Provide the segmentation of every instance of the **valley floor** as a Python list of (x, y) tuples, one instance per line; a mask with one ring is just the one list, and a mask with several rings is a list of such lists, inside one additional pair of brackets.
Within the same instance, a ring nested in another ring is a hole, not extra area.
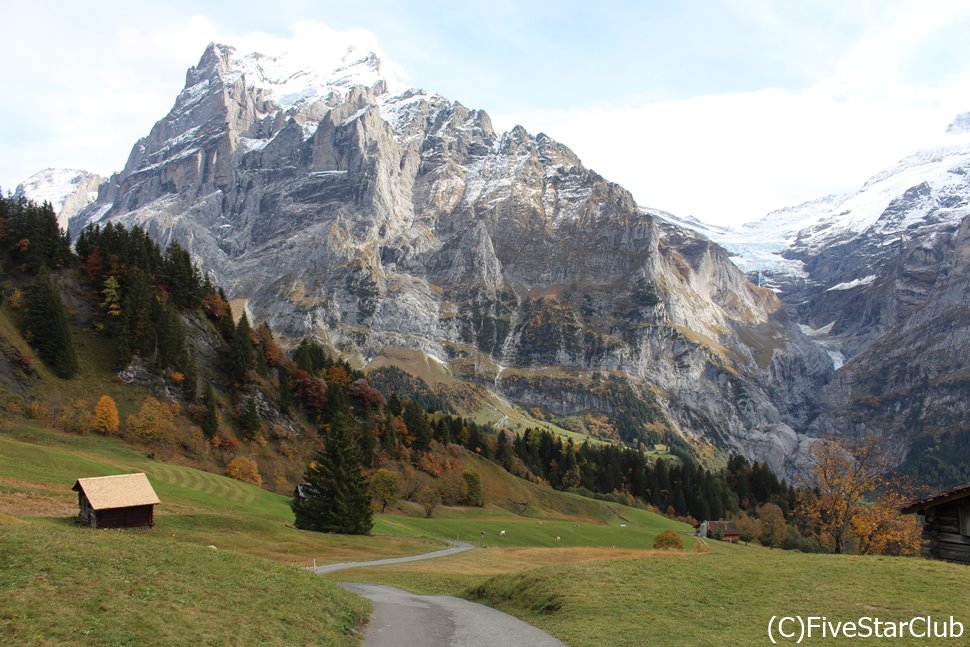
[[(963, 637), (944, 641), (890, 639), (880, 644), (970, 644), (970, 568), (912, 558), (812, 555), (711, 542), (709, 552), (693, 543), (688, 526), (639, 510), (559, 493), (482, 469), (483, 484), (502, 495), (484, 508), (439, 508), (430, 520), (404, 504), (395, 514), (377, 515), (374, 536), (352, 538), (294, 530), (287, 498), (217, 475), (153, 460), (112, 438), (67, 435), (20, 423), (0, 425), (0, 632), (6, 644), (303, 644), (354, 645), (362, 641), (361, 627), (371, 613), (370, 602), (339, 589), (338, 580), (387, 584), (421, 594), (447, 594), (485, 603), (543, 629), (572, 647), (619, 645), (769, 644), (768, 623), (773, 616), (823, 616), (833, 623), (868, 618), (898, 622), (916, 617), (953, 618), (966, 626)], [(75, 525), (76, 495), (69, 490), (77, 476), (146, 471), (163, 502), (152, 531), (95, 531)], [(348, 570), (320, 577), (303, 571), (303, 565), (365, 560), (433, 551), (456, 539), (476, 544), (476, 549), (431, 560)], [(680, 534), (688, 548), (680, 552), (647, 551), (657, 533), (667, 528)], [(855, 644), (859, 639), (828, 638), (816, 641), (826, 645)]]

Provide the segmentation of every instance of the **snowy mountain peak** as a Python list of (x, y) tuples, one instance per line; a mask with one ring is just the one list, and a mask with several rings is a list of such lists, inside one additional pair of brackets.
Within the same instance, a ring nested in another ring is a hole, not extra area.
[(31, 176), (18, 185), (15, 192), (15, 197), (31, 200), (38, 204), (49, 202), (58, 217), (59, 225), (66, 230), (70, 216), (97, 199), (98, 187), (103, 178), (85, 170), (53, 168), (47, 168)]
[(387, 91), (379, 57), (373, 51), (349, 46), (339, 57), (314, 58), (303, 52), (285, 52), (276, 56), (254, 52), (241, 56), (235, 48), (227, 45), (212, 43), (207, 48), (198, 65), (188, 71), (184, 93), (191, 93), (193, 88), (205, 85), (218, 75), (226, 84), (241, 82), (246, 86), (260, 92), (262, 96), (284, 109), (312, 102), (336, 92), (343, 94), (352, 87), (358, 85), (367, 87), (379, 95)]
[(947, 127), (946, 132), (949, 134), (970, 134), (970, 112), (966, 112), (957, 116), (951, 124)]

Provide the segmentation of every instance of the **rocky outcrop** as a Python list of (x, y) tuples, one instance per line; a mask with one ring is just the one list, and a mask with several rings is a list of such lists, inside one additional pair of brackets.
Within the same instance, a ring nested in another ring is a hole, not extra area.
[[(662, 222), (637, 206), (629, 192), (584, 167), (572, 150), (542, 134), (533, 136), (520, 127), (499, 135), (485, 113), (419, 90), (388, 94), (375, 56), (355, 51), (334, 72), (283, 71), (283, 62), (213, 44), (191, 71), (173, 110), (133, 150), (125, 168), (104, 186), (97, 201), (72, 221), (72, 230), (107, 220), (143, 226), (159, 241), (180, 240), (234, 297), (247, 299), (251, 312), (288, 336), (316, 335), (364, 363), (392, 348), (419, 349), (506, 396), (562, 414), (590, 408), (612, 414), (624, 440), (635, 442), (668, 432), (768, 461), (780, 472), (792, 471), (800, 442), (794, 430), (814, 416), (814, 395), (832, 374), (831, 360), (792, 325), (774, 293), (750, 285), (721, 248), (700, 236)], [(604, 377), (620, 386), (603, 391), (594, 383)]]

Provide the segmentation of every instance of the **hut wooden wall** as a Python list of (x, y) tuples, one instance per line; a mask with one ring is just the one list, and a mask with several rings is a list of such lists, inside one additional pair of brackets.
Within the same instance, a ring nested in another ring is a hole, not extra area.
[(939, 559), (970, 564), (970, 538), (960, 533), (960, 518), (959, 511), (960, 505), (966, 505), (966, 502), (952, 502), (929, 508), (925, 510), (925, 521), (922, 533), (922, 542), (921, 549), (924, 557)]
[(96, 528), (96, 519), (95, 512), (91, 506), (87, 498), (83, 492), (78, 492), (79, 506), (79, 517), (82, 523)]
[(153, 505), (146, 505), (123, 508), (108, 509), (96, 511), (98, 528), (121, 528), (144, 527), (153, 527)]

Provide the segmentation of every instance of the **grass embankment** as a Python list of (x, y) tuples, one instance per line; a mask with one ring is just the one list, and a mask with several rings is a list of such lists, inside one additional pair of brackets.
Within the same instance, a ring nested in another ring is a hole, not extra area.
[(369, 614), (369, 603), (340, 589), (335, 583), (273, 562), (167, 541), (147, 531), (91, 531), (64, 520), (44, 519), (23, 520), (0, 515), (0, 632), (6, 645), (51, 644), (117, 645), (164, 644), (356, 645), (355, 629)]

